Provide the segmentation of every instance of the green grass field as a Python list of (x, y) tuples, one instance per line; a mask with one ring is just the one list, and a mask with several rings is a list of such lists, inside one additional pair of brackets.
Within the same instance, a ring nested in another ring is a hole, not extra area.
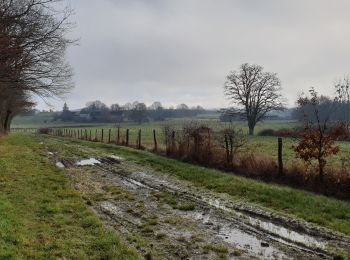
[[(158, 148), (165, 149), (165, 144), (162, 124), (151, 124), (145, 124), (141, 125), (133, 124), (120, 124), (120, 142), (126, 139), (126, 129), (129, 129), (129, 144), (135, 146), (137, 142), (139, 128), (141, 130), (142, 145), (148, 149), (152, 149), (154, 147), (153, 134), (153, 130), (156, 130), (156, 135), (158, 144)], [(247, 141), (246, 145), (240, 149), (239, 153), (249, 153), (269, 157), (276, 161), (278, 148), (277, 147), (277, 137), (267, 136), (260, 136), (256, 135), (252, 136), (246, 136)], [(96, 132), (98, 140), (101, 140), (102, 128), (104, 131), (104, 142), (108, 142), (109, 136), (109, 130), (111, 130), (111, 142), (115, 142), (117, 135), (117, 127), (110, 125), (103, 125), (96, 127), (97, 126), (92, 127), (88, 126), (78, 127), (73, 126), (66, 128), (77, 132), (81, 130), (83, 131), (83, 136), (85, 136), (85, 128), (87, 131), (87, 135), (89, 139), (91, 131), (91, 137), (95, 138)], [(283, 138), (283, 161), (286, 166), (303, 163), (300, 159), (297, 159), (293, 150), (293, 145), (297, 144), (297, 139), (285, 137), (287, 138)], [(337, 142), (337, 144), (340, 148), (340, 152), (336, 155), (328, 158), (329, 166), (336, 167), (341, 167), (343, 161), (349, 160), (350, 156), (350, 142)], [(259, 126), (261, 128), (273, 127), (277, 130), (280, 125), (286, 126), (286, 123), (266, 123)], [(168, 124), (174, 124), (179, 127), (182, 123), (175, 121), (169, 121)], [(239, 128), (240, 124), (236, 127)]]
[(13, 134), (9, 136), (0, 138), (0, 167), (1, 171), (0, 182), (0, 259), (139, 259), (138, 255), (121, 241), (117, 234), (105, 228), (100, 220), (87, 207), (83, 199), (73, 189), (65, 173), (48, 160), (45, 148), (32, 136), (17, 134)]
[[(128, 122), (117, 124), (77, 124), (65, 124), (58, 122), (52, 122), (47, 125), (39, 122), (43, 120), (38, 119), (31, 124), (23, 117), (18, 117), (14, 123), (14, 127), (36, 127), (51, 126), (61, 128), (67, 128), (77, 132), (82, 129), (85, 136), (85, 128), (89, 138), (91, 130), (91, 137), (95, 139), (95, 133), (101, 139), (102, 128), (104, 131), (104, 141), (108, 142), (109, 128), (111, 131), (111, 141), (116, 140), (117, 132), (117, 127), (120, 127), (120, 140), (125, 140), (126, 129), (129, 129), (129, 144), (136, 145), (137, 137), (139, 129), (141, 129), (142, 135), (142, 145), (151, 150), (154, 146), (153, 135), (153, 130), (156, 130), (156, 134), (159, 147), (164, 149), (164, 138), (163, 129), (165, 125), (170, 125), (178, 128), (191, 122), (201, 123), (210, 127), (215, 131), (230, 127), (234, 127), (237, 129), (242, 129), (244, 133), (249, 132), (245, 122), (223, 123), (214, 118), (200, 118), (202, 117), (189, 118), (171, 119), (161, 122), (152, 122), (140, 124)], [(247, 136), (247, 144), (240, 152), (253, 153), (259, 155), (267, 156), (277, 160), (277, 137), (261, 136), (256, 135), (263, 129), (271, 129), (275, 130), (284, 129), (289, 129), (298, 126), (298, 123), (294, 121), (274, 121), (265, 121), (257, 124), (254, 136)], [(292, 146), (298, 141), (292, 138), (283, 138), (283, 161), (285, 166), (296, 164), (301, 164), (302, 160), (296, 159)], [(348, 161), (350, 158), (350, 142), (338, 142), (341, 151), (335, 156), (329, 157), (329, 166), (340, 168), (343, 161)], [(45, 118), (45, 114), (41, 117)]]

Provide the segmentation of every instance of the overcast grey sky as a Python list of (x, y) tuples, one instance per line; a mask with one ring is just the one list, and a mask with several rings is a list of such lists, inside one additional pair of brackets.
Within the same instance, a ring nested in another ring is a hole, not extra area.
[[(138, 100), (149, 104), (155, 101), (161, 101), (165, 106), (183, 103), (213, 108), (228, 106), (228, 102), (223, 95), (223, 85), (226, 75), (244, 62), (260, 64), (268, 71), (276, 72), (282, 81), (282, 86), (289, 105), (293, 105), (299, 92), (314, 86), (321, 92), (330, 96), (333, 92), (332, 85), (335, 80), (350, 72), (350, 14), (350, 0), (162, 0), (68, 0), (71, 6), (76, 12), (72, 19), (76, 24), (71, 37), (80, 38), (80, 46), (70, 48), (67, 57), (75, 72), (75, 89), (65, 99), (71, 108), (80, 108), (88, 101), (99, 99), (107, 104), (116, 103), (122, 104)], [(61, 108), (64, 101), (51, 101), (57, 108)]]

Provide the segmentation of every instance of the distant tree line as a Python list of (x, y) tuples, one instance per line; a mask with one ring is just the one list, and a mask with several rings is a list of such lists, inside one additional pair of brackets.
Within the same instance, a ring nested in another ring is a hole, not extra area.
[[(343, 79), (338, 81), (334, 86), (335, 97), (330, 97), (323, 95), (318, 95), (317, 100), (316, 113), (315, 110), (315, 100), (311, 100), (314, 102), (301, 102), (307, 100), (307, 97), (303, 94), (298, 98), (298, 103), (305, 103), (301, 108), (300, 104), (296, 109), (294, 109), (292, 114), (292, 118), (296, 120), (303, 121), (306, 117), (314, 123), (317, 119), (317, 115), (321, 121), (329, 123), (336, 122), (344, 122), (349, 129), (350, 121), (350, 78), (346, 77)], [(311, 92), (315, 91), (314, 88), (309, 89)]]
[(123, 105), (120, 105), (116, 103), (109, 106), (98, 100), (96, 101), (88, 102), (84, 108), (79, 111), (70, 111), (66, 103), (64, 105), (62, 112), (56, 116), (55, 120), (82, 122), (113, 122), (118, 123), (128, 121), (136, 122), (140, 124), (150, 121), (162, 121), (169, 118), (193, 117), (200, 114), (209, 113), (210, 111), (205, 110), (200, 106), (190, 107), (185, 104), (179, 104), (176, 108), (172, 107), (166, 108), (162, 106), (161, 102), (153, 102), (152, 105), (148, 106), (144, 103), (136, 101), (132, 103), (127, 103)]

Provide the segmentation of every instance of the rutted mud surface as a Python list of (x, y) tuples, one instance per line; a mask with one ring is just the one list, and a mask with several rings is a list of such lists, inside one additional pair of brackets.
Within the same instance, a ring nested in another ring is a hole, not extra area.
[(223, 194), (219, 194), (195, 187), (171, 177), (151, 171), (146, 171), (139, 166), (130, 163), (118, 156), (112, 156), (101, 158), (91, 158), (82, 163), (62, 161), (68, 172), (75, 186), (83, 195), (87, 202), (107, 224), (123, 234), (127, 242), (148, 259), (214, 259), (218, 258), (231, 259), (334, 259), (332, 248), (340, 248), (346, 251), (350, 246), (350, 239), (299, 220), (291, 219), (269, 212), (240, 201), (235, 201)]

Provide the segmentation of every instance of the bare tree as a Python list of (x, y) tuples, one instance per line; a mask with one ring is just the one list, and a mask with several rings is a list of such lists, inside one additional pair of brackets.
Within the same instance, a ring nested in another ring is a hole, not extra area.
[(350, 129), (350, 77), (348, 76), (347, 76), (342, 79), (338, 80), (334, 85), (336, 94), (335, 101), (337, 105), (337, 107), (338, 119), (340, 116), (340, 120), (344, 121), (346, 125), (348, 132)]
[(187, 105), (182, 103), (183, 104), (179, 104), (176, 108), (178, 110), (188, 110), (189, 108)]
[(127, 102), (126, 104), (122, 106), (123, 110), (129, 111), (130, 110), (134, 107), (133, 106), (130, 102)]
[(227, 164), (232, 164), (235, 156), (239, 150), (239, 149), (243, 147), (247, 142), (246, 136), (243, 133), (242, 129), (235, 129), (234, 127), (230, 127), (222, 130), (220, 135), (219, 136), (219, 143), (221, 143), (225, 149), (226, 153), (226, 156)]
[(108, 111), (109, 109), (107, 105), (99, 100), (95, 100), (97, 101), (91, 101), (86, 103), (86, 107), (84, 109), (85, 112), (94, 112), (99, 111), (97, 112), (104, 111)]
[(129, 119), (130, 119), (141, 124), (147, 120), (147, 108), (145, 104), (143, 103), (137, 103), (133, 109), (132, 109), (130, 114), (129, 115)]
[[(30, 95), (35, 94), (45, 99), (52, 96), (59, 96), (69, 91), (72, 86), (71, 78), (72, 74), (70, 66), (65, 61), (65, 53), (67, 46), (73, 42), (65, 37), (66, 32), (71, 28), (68, 19), (71, 13), (69, 9), (60, 10), (56, 10), (54, 5), (61, 0), (14, 0), (10, 1), (0, 1), (0, 106), (1, 110), (0, 117), (0, 122), (8, 121), (3, 119), (4, 115), (9, 113), (13, 115), (15, 111), (19, 111), (19, 109), (11, 109), (14, 105), (14, 99), (16, 103), (24, 106), (32, 104), (27, 100)], [(0, 132), (3, 132), (7, 127), (3, 124), (0, 128)], [(18, 102), (18, 97), (22, 97), (22, 102)], [(17, 96), (16, 100), (13, 96)]]
[(113, 111), (119, 111), (123, 108), (117, 103), (114, 104), (113, 103), (110, 107), (110, 110)]
[(159, 110), (163, 109), (163, 107), (161, 103), (162, 102), (156, 101), (154, 102), (153, 102), (151, 106), (148, 108), (151, 110)]
[(262, 67), (258, 65), (250, 65), (247, 63), (241, 65), (238, 71), (232, 71), (227, 77), (224, 88), (226, 97), (231, 100), (234, 104), (239, 106), (238, 111), (237, 112), (247, 120), (249, 129), (249, 135), (253, 135), (256, 124), (264, 119), (269, 112), (276, 110), (283, 110), (284, 108), (282, 96), (280, 92), (281, 90), (281, 82), (275, 73), (264, 72)]

